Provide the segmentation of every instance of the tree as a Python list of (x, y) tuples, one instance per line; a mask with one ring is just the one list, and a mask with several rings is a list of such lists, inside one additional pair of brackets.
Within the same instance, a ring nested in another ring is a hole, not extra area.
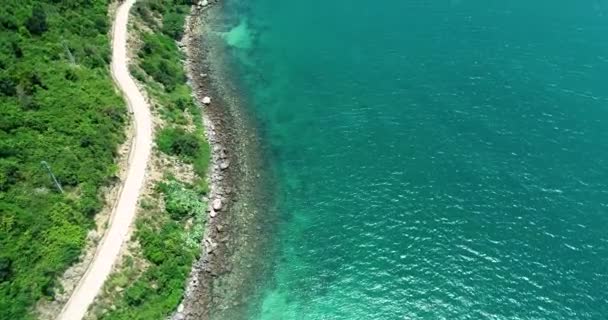
[(9, 76), (2, 74), (0, 74), (0, 94), (3, 95), (8, 96), (12, 96), (16, 95), (16, 86), (14, 81)]
[(49, 29), (46, 20), (46, 13), (41, 5), (37, 4), (32, 11), (32, 16), (26, 20), (26, 27), (32, 35), (40, 35)]
[(176, 13), (169, 13), (164, 16), (163, 23), (162, 32), (170, 36), (176, 40), (180, 40), (183, 35), (184, 15)]
[(8, 258), (4, 257), (0, 257), (0, 283), (6, 280), (8, 280), (11, 274), (11, 262)]
[(188, 133), (183, 133), (179, 135), (174, 141), (171, 147), (173, 153), (179, 156), (192, 157), (196, 156), (200, 146), (198, 139), (192, 134)]

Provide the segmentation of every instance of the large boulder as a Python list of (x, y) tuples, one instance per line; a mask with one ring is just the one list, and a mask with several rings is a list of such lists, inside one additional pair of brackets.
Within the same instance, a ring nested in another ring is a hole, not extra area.
[(217, 199), (213, 200), (212, 207), (215, 211), (220, 211), (222, 209), (223, 203), (222, 205), (222, 200), (219, 198), (215, 198)]
[(222, 161), (220, 164), (220, 169), (222, 170), (226, 170), (229, 166), (229, 162), (227, 159), (226, 161)]

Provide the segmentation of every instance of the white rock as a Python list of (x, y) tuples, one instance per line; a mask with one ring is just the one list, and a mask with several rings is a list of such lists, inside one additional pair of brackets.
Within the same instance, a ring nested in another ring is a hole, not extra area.
[(211, 102), (211, 98), (207, 96), (206, 96), (202, 99), (202, 103), (206, 105), (209, 105)]
[(203, 7), (208, 5), (208, 0), (202, 0), (200, 3), (202, 7), (203, 5)]
[(217, 216), (217, 212), (215, 210), (211, 210), (210, 212), (210, 216), (211, 218), (215, 218)]
[(184, 309), (184, 305), (182, 304), (180, 304), (177, 309), (177, 312), (182, 313)]
[(213, 240), (209, 238), (205, 238), (205, 240), (204, 240), (206, 244), (207, 253), (209, 253), (213, 252), (218, 245), (218, 244), (213, 241)]
[(214, 200), (212, 206), (214, 210), (219, 211), (222, 209), (222, 200), (218, 198)]
[(228, 168), (229, 166), (229, 161), (223, 161), (222, 163), (221, 161), (220, 168), (222, 170), (224, 170)]

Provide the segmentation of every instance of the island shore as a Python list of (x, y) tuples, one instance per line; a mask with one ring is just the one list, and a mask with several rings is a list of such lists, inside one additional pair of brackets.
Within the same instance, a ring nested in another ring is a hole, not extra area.
[(188, 319), (207, 319), (219, 317), (229, 309), (239, 314), (239, 308), (245, 308), (256, 278), (263, 274), (263, 268), (257, 254), (267, 244), (260, 231), (269, 225), (261, 213), (267, 211), (271, 202), (267, 197), (271, 184), (263, 169), (262, 153), (255, 127), (250, 119), (243, 111), (240, 98), (226, 76), (217, 63), (218, 49), (210, 42), (203, 43), (203, 22), (208, 21), (211, 7), (221, 5), (220, 1), (204, 1), (193, 7), (186, 21), (185, 32), (180, 46), (186, 57), (185, 65), (190, 85), (197, 100), (204, 109), (203, 118), (207, 139), (211, 147), (210, 184), (208, 218), (205, 233), (201, 247), (201, 258), (193, 265), (183, 301), (172, 316), (173, 320)]

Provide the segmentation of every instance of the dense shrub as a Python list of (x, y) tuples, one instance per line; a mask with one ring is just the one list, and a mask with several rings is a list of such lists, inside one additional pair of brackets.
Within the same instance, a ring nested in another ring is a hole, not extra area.
[(169, 127), (159, 131), (156, 138), (156, 142), (159, 149), (163, 152), (168, 154), (177, 156), (185, 162), (193, 164), (196, 172), (199, 176), (204, 177), (207, 171), (210, 155), (210, 151), (208, 143), (204, 139), (204, 135), (202, 130), (198, 130), (193, 133), (187, 132), (180, 128)]
[(176, 12), (172, 12), (165, 15), (163, 19), (163, 25), (162, 32), (168, 35), (176, 40), (180, 40), (183, 35), (184, 15)]
[(0, 257), (0, 282), (4, 282), (4, 281), (8, 280), (11, 275), (12, 271), (11, 269), (12, 265), (12, 261), (9, 258), (5, 257)]
[[(0, 15), (0, 319), (30, 319), (31, 306), (40, 298), (53, 296), (56, 286), (55, 280), (79, 257), (88, 230), (93, 224), (92, 216), (100, 209), (99, 189), (114, 175), (112, 169), (117, 145), (124, 139), (123, 128), (126, 114), (123, 101), (115, 93), (107, 64), (110, 52), (108, 37), (107, 0), (54, 1), (48, 0), (2, 0)], [(41, 161), (47, 161), (66, 193), (60, 195)]]
[(177, 85), (186, 82), (186, 77), (180, 59), (181, 55), (174, 40), (170, 36), (160, 33), (148, 34), (144, 36), (144, 44), (138, 55), (141, 59), (140, 67), (156, 81), (162, 84), (168, 92), (173, 91)]
[(41, 4), (38, 3), (33, 6), (32, 14), (26, 21), (25, 25), (29, 32), (34, 35), (40, 35), (49, 29), (46, 20), (46, 14)]
[(204, 203), (199, 198), (200, 196), (194, 191), (185, 187), (181, 184), (173, 180), (166, 183), (161, 184), (161, 189), (165, 196), (165, 203), (166, 211), (170, 214), (172, 219), (179, 220), (188, 217), (199, 215), (203, 215), (205, 211)]
[(190, 160), (196, 157), (201, 148), (200, 139), (192, 133), (187, 132), (180, 128), (164, 128), (157, 134), (157, 144), (160, 150), (168, 154), (178, 156), (185, 160)]

